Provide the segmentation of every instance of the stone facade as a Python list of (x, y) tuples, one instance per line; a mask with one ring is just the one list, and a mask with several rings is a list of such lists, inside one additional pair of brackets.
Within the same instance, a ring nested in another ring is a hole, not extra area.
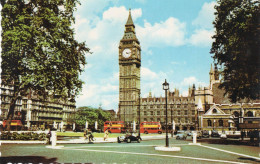
[[(177, 90), (174, 91), (176, 92), (167, 92), (167, 115), (168, 125), (171, 126), (173, 122), (174, 121), (176, 128), (176, 130), (182, 129), (187, 130), (194, 130), (196, 127), (196, 117), (195, 98), (194, 93), (195, 89), (195, 85), (194, 87), (190, 92), (189, 96), (185, 97), (179, 96)], [(165, 97), (152, 97), (151, 91), (149, 95), (147, 98), (142, 98), (141, 101), (141, 122), (146, 121), (154, 121), (159, 122), (163, 125), (163, 129), (165, 127), (166, 119), (166, 104)]]
[(125, 25), (125, 30), (124, 35), (119, 44), (119, 119), (123, 121), (128, 122), (137, 121), (137, 107), (139, 103), (140, 87), (140, 78), (141, 56), (141, 50), (140, 43), (137, 38), (135, 32), (135, 26), (132, 20), (131, 14), (131, 10), (129, 10), (129, 16), (127, 21)]
[[(49, 126), (53, 126), (55, 121), (56, 125), (57, 129), (61, 123), (64, 125), (68, 124), (70, 120), (76, 109), (75, 102), (74, 100), (69, 101), (65, 101), (58, 98), (49, 97), (43, 100), (41, 96), (33, 91), (29, 91), (28, 95), (19, 97), (16, 103), (14, 119), (21, 119), (23, 124), (27, 127), (32, 127), (44, 129)], [(8, 113), (10, 104), (10, 99), (13, 94), (13, 85), (5, 86), (1, 85), (1, 121), (7, 118)]]

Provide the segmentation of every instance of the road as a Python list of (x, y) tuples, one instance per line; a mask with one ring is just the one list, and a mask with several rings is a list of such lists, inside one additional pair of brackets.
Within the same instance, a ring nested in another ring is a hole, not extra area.
[(260, 151), (259, 147), (248, 146), (244, 145), (230, 145), (202, 143), (199, 145), (188, 145), (192, 142), (189, 140), (185, 141), (181, 140), (170, 139), (170, 146), (176, 146), (181, 147), (181, 152), (169, 152), (157, 151), (153, 148), (156, 146), (165, 146), (165, 140), (162, 139), (158, 140), (143, 141), (140, 143), (110, 143), (88, 144), (64, 144), (63, 147), (55, 149), (50, 148), (46, 148), (46, 145), (29, 145), (11, 144), (1, 145), (1, 163), (9, 163), (7, 162), (16, 163), (20, 162), (23, 163), (147, 163), (151, 164), (156, 163), (195, 163), (255, 163), (260, 162), (259, 155)]

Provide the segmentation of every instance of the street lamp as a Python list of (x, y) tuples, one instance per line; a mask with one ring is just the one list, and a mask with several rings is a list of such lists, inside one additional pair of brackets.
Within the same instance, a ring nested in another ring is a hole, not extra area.
[(139, 90), (139, 135), (138, 133), (139, 137), (141, 137), (140, 135), (140, 131), (141, 117), (141, 113), (140, 109), (141, 101), (141, 96), (140, 98), (141, 94), (141, 90)]
[(172, 107), (171, 110), (171, 123), (172, 127), (171, 132), (171, 136), (173, 139), (173, 120), (172, 111)]
[(167, 90), (169, 90), (169, 82), (168, 84), (165, 78), (165, 82), (161, 85), (163, 85), (163, 90), (165, 90), (165, 94), (166, 106), (166, 147), (169, 147), (168, 130), (168, 126), (167, 115)]

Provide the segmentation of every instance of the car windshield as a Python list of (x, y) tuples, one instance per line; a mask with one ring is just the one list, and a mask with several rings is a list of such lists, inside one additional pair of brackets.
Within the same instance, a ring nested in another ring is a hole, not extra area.
[(178, 131), (177, 134), (184, 134), (184, 131)]

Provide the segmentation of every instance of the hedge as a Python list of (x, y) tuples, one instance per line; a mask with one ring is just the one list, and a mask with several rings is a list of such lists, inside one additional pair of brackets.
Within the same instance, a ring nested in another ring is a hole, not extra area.
[(37, 134), (39, 133), (29, 132), (25, 132), (19, 133), (15, 132), (9, 133), (11, 132), (1, 132), (1, 140), (38, 140), (42, 141), (46, 139), (46, 135), (45, 133), (41, 133)]

